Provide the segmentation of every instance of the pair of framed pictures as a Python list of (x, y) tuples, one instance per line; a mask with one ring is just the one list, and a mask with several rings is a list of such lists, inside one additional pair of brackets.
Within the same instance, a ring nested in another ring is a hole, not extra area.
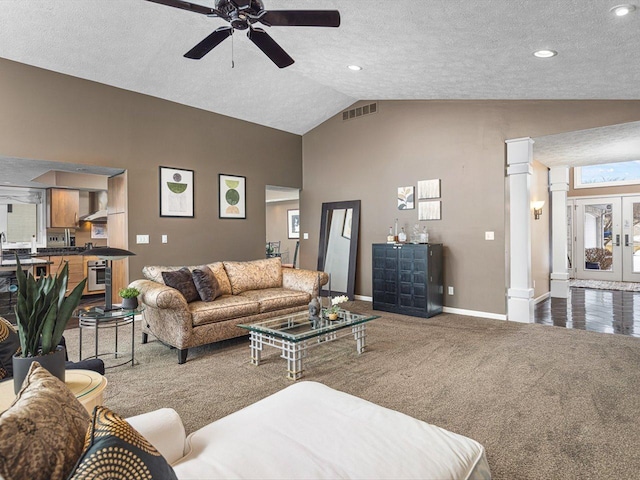
[[(190, 170), (167, 167), (160, 167), (160, 217), (194, 217), (194, 171)], [(219, 174), (219, 218), (246, 219), (246, 177), (242, 176)]]

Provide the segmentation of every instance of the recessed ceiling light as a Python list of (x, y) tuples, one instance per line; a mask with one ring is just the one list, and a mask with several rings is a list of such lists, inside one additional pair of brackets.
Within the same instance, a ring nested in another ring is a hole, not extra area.
[(533, 53), (535, 57), (542, 58), (548, 58), (553, 57), (557, 55), (557, 52), (553, 50), (539, 50)]
[(623, 4), (621, 5), (615, 6), (610, 9), (610, 12), (612, 12), (617, 16), (624, 16), (632, 12), (636, 9), (635, 5), (627, 4)]
[(362, 70), (362, 67), (357, 65), (348, 65), (348, 68), (353, 71), (358, 71)]

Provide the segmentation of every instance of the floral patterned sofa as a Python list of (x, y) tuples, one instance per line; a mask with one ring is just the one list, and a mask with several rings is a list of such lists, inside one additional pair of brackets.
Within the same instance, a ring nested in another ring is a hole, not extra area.
[(328, 283), (327, 273), (300, 269), (282, 268), (280, 257), (261, 260), (243, 262), (227, 261), (210, 263), (204, 266), (190, 266), (186, 268), (192, 273), (207, 266), (215, 277), (220, 296), (211, 301), (196, 300), (188, 301), (180, 291), (165, 284), (163, 273), (179, 271), (185, 267), (153, 266), (144, 266), (143, 273), (145, 279), (135, 280), (129, 285), (140, 290), (139, 300), (145, 308), (143, 312), (143, 343), (147, 342), (150, 333), (162, 342), (178, 349), (178, 360), (181, 365), (186, 361), (188, 349), (194, 347), (244, 335), (249, 332), (237, 327), (238, 324), (255, 322), (276, 316), (306, 310), (312, 297), (317, 295), (319, 286)]

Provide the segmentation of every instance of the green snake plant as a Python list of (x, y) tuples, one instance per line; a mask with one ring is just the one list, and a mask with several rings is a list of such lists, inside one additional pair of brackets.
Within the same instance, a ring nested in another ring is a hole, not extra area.
[(66, 293), (68, 281), (68, 265), (66, 261), (62, 270), (58, 275), (42, 276), (37, 279), (30, 273), (26, 274), (22, 269), (18, 256), (16, 255), (17, 268), (16, 275), (18, 285), (17, 300), (15, 307), (15, 313), (20, 341), (22, 357), (30, 357), (48, 354), (55, 351), (62, 338), (64, 330), (74, 311), (79, 305), (83, 290), (87, 279), (83, 279), (67, 297)]

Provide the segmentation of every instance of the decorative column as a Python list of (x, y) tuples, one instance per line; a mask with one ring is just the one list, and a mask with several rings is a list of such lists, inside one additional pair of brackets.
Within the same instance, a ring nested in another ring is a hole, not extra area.
[(510, 274), (507, 295), (507, 320), (525, 323), (533, 323), (534, 319), (533, 311), (534, 307), (531, 268), (531, 225), (532, 215), (530, 193), (534, 141), (530, 137), (506, 140), (507, 148), (507, 175), (509, 182), (509, 204), (510, 248), (509, 252), (510, 264), (509, 270)]
[(550, 296), (554, 298), (568, 298), (569, 294), (569, 278), (567, 258), (568, 258), (567, 217), (567, 193), (569, 189), (569, 166), (559, 166), (550, 168), (551, 211), (552, 223), (551, 229), (552, 233), (552, 272), (550, 276)]

